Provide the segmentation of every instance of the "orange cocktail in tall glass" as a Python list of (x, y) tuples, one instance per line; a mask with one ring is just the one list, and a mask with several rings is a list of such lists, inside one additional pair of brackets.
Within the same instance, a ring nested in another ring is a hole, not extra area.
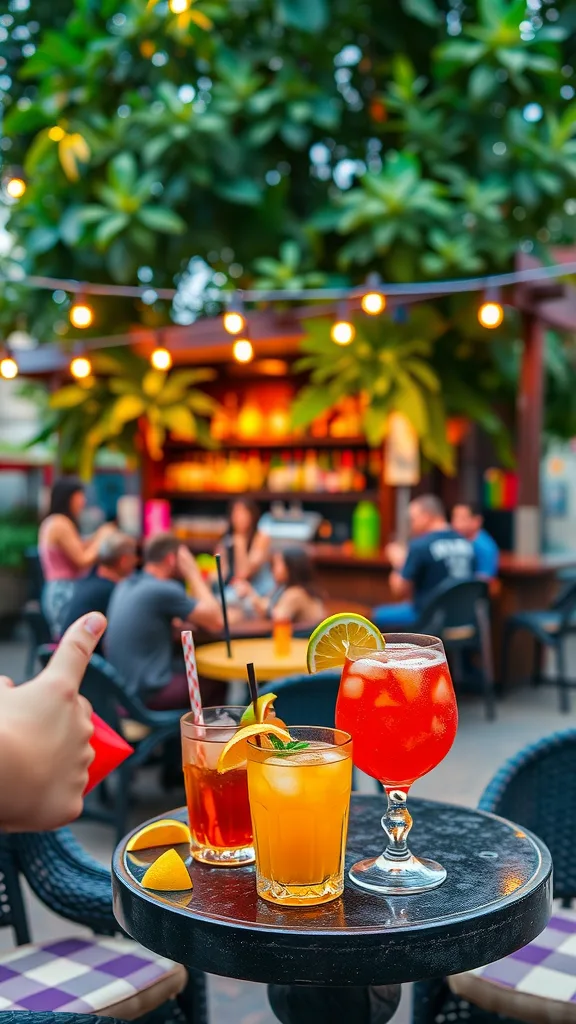
[(381, 821), (389, 839), (388, 847), (379, 858), (354, 865), (349, 875), (357, 884), (372, 891), (388, 893), (417, 892), (440, 885), (447, 875), (444, 868), (432, 861), (422, 861), (412, 855), (407, 847), (407, 838), (412, 822), (406, 807), (407, 796), (412, 783), (435, 767), (447, 754), (455, 738), (458, 718), (455, 696), (443, 646), (439, 638), (410, 634), (385, 635), (386, 647), (383, 652), (350, 647), (343, 670), (336, 711), (336, 725), (349, 731), (353, 738), (354, 762), (361, 770), (383, 783), (388, 797), (388, 810)]
[(252, 830), (248, 793), (246, 762), (224, 774), (217, 772), (218, 759), (226, 743), (234, 734), (245, 709), (241, 707), (223, 707), (203, 709), (204, 725), (197, 725), (192, 714), (185, 715), (181, 721), (183, 768), (191, 838), (191, 854), (197, 861), (215, 866), (239, 866), (254, 862)]
[(258, 745), (256, 740), (248, 740), (248, 781), (256, 854), (256, 882), (258, 895), (271, 902), (285, 906), (312, 906), (330, 901), (341, 895), (344, 885), (344, 861), (352, 777), (352, 746), (349, 734), (338, 729), (304, 726), (289, 727), (292, 740), (297, 745), (295, 749), (271, 749), (272, 744)]

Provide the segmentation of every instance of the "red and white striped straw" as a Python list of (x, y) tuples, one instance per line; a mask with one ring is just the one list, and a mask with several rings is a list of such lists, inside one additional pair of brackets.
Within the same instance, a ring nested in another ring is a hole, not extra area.
[(181, 638), (184, 656), (185, 666), (192, 712), (197, 725), (204, 725), (202, 706), (196, 660), (194, 643), (191, 630), (181, 631)]

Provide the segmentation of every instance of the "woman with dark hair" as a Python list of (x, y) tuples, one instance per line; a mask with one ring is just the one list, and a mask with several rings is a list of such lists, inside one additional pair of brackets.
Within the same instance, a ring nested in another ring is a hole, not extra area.
[(56, 481), (52, 488), (48, 513), (40, 526), (38, 546), (39, 556), (45, 580), (42, 595), (42, 609), (55, 639), (61, 635), (62, 616), (72, 595), (74, 581), (92, 568), (96, 560), (99, 545), (103, 538), (116, 529), (112, 524), (105, 524), (89, 538), (82, 538), (79, 531), (78, 521), (86, 502), (83, 483), (75, 477), (65, 477)]
[(274, 553), (272, 557), (272, 574), (277, 588), (269, 599), (261, 597), (250, 588), (243, 591), (251, 602), (254, 613), (270, 617), (273, 621), (288, 620), (295, 624), (320, 622), (326, 616), (326, 612), (322, 595), (315, 582), (313, 563), (304, 548), (292, 547)]
[(270, 569), (270, 537), (258, 529), (260, 511), (256, 503), (247, 498), (238, 498), (231, 503), (229, 514), (229, 528), (216, 549), (221, 556), (223, 578), (227, 588), (227, 598), (232, 608), (242, 603), (236, 588), (237, 583), (249, 582), (256, 593), (261, 596), (271, 595), (274, 585)]

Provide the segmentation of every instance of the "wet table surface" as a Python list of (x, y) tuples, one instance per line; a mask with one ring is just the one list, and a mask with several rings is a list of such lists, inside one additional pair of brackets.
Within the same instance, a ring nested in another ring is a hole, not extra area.
[[(189, 859), (186, 845), (177, 848), (189, 867), (194, 886), (192, 892), (161, 893), (145, 890), (139, 883), (147, 866), (163, 851), (156, 849), (126, 853), (127, 836), (117, 847), (113, 861), (114, 910), (121, 926), (144, 946), (188, 966), (229, 977), (274, 984), (337, 986), (393, 985), (468, 970), (500, 958), (531, 941), (544, 929), (551, 912), (551, 859), (548, 850), (538, 839), (506, 820), (470, 809), (415, 799), (408, 804), (415, 820), (409, 841), (414, 854), (435, 857), (448, 869), (447, 881), (435, 890), (410, 896), (381, 897), (359, 890), (347, 878), (343, 897), (315, 908), (279, 908), (257, 898), (253, 866), (236, 869), (208, 868)], [(380, 823), (385, 797), (353, 794), (346, 860), (347, 869), (359, 857), (380, 854), (385, 841)], [(169, 815), (186, 821), (186, 811), (183, 807)]]

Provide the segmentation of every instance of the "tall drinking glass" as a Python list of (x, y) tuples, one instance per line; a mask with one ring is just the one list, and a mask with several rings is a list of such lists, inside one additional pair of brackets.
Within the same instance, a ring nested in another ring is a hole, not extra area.
[(442, 642), (436, 637), (413, 634), (386, 634), (386, 650), (379, 651), (350, 647), (343, 670), (336, 708), (336, 724), (352, 734), (354, 765), (382, 783), (387, 794), (388, 806), (382, 820), (382, 826), (388, 838), (388, 844), (380, 857), (357, 862), (350, 870), (350, 879), (361, 887), (377, 893), (394, 894), (424, 891), (440, 885), (446, 878), (446, 870), (435, 861), (419, 859), (410, 852), (406, 841), (413, 822), (405, 804), (412, 783), (438, 765), (450, 750), (456, 734), (458, 718), (456, 700)]
[(192, 713), (182, 716), (181, 724), (183, 768), (191, 838), (191, 855), (198, 861), (212, 866), (233, 867), (252, 863), (255, 859), (248, 794), (246, 762), (241, 766), (219, 775), (217, 768), (218, 758), (225, 744), (234, 735), (245, 707), (223, 706), (203, 709), (204, 725), (196, 724)]
[(256, 882), (258, 895), (271, 902), (285, 906), (312, 906), (332, 900), (341, 895), (344, 885), (344, 861), (352, 777), (352, 745), (349, 734), (338, 729), (303, 726), (290, 726), (290, 736), (300, 744), (300, 749), (280, 750), (257, 745), (257, 737), (248, 741), (248, 783), (256, 852)]

